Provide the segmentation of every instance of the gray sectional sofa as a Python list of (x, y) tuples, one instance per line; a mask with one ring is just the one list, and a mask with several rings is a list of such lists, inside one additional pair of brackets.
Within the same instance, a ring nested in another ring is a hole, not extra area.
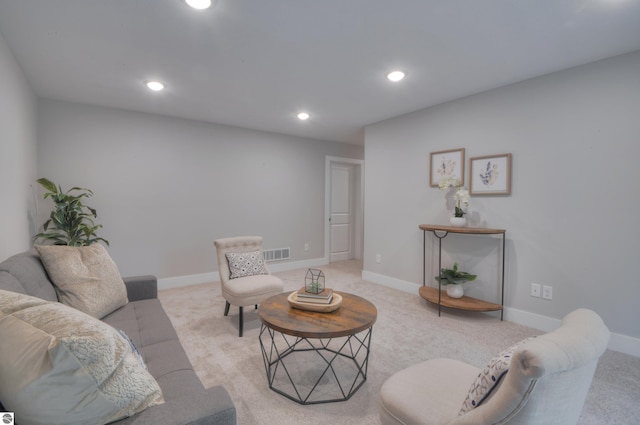
[[(102, 321), (126, 333), (141, 353), (151, 375), (156, 379), (163, 393), (164, 403), (150, 407), (138, 414), (116, 422), (118, 424), (152, 425), (171, 424), (183, 424), (204, 425), (209, 424), (236, 425), (236, 409), (226, 390), (221, 385), (205, 389), (196, 374), (165, 311), (157, 297), (157, 282), (154, 276), (123, 278), (126, 286), (129, 302), (102, 319)], [(29, 295), (50, 301), (58, 301), (55, 289), (44, 267), (36, 250), (32, 250), (15, 255), (0, 263), (0, 289)], [(20, 418), (16, 417), (16, 423), (20, 424)], [(0, 411), (5, 410), (0, 404)]]

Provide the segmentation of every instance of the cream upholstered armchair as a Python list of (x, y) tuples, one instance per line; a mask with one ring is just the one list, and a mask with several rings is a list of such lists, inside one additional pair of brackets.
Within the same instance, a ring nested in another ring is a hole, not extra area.
[(565, 316), (558, 330), (523, 341), (497, 355), (483, 370), (453, 359), (434, 359), (409, 367), (391, 376), (382, 386), (380, 412), (382, 425), (443, 425), (481, 425), (488, 424), (567, 425), (576, 423), (582, 410), (599, 358), (605, 350), (609, 339), (609, 331), (599, 316), (591, 310), (579, 309)]
[(222, 295), (226, 301), (224, 315), (228, 316), (230, 305), (239, 306), (239, 337), (243, 336), (243, 306), (253, 305), (257, 308), (258, 304), (271, 296), (283, 292), (283, 282), (278, 278), (270, 274), (262, 255), (262, 237), (250, 236), (246, 237), (237, 237), (218, 239), (213, 242), (217, 251), (218, 267), (220, 278)]

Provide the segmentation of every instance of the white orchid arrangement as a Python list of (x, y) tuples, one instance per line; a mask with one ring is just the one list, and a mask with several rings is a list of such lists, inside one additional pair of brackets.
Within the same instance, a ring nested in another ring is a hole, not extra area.
[(456, 202), (454, 213), (454, 217), (462, 217), (466, 213), (462, 208), (463, 205), (468, 207), (470, 196), (468, 190), (462, 187), (462, 181), (455, 177), (451, 176), (447, 176), (440, 179), (439, 186), (440, 190), (445, 191), (452, 187), (457, 188), (454, 194), (454, 199)]

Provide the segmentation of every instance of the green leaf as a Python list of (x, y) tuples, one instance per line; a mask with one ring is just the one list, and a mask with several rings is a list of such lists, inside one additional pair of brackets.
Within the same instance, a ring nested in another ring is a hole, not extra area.
[(436, 281), (440, 282), (443, 285), (454, 284), (458, 284), (470, 281), (476, 280), (477, 276), (468, 273), (463, 271), (458, 271), (458, 265), (455, 261), (452, 269), (447, 269), (445, 268), (441, 269), (441, 273), (439, 276), (435, 276)]
[(78, 196), (83, 197), (89, 197), (93, 195), (93, 192), (89, 189), (78, 187), (73, 187), (66, 192), (69, 193), (72, 191), (80, 191), (85, 192)]
[(58, 190), (55, 184), (49, 180), (45, 178), (41, 178), (36, 181), (49, 192), (58, 193)]

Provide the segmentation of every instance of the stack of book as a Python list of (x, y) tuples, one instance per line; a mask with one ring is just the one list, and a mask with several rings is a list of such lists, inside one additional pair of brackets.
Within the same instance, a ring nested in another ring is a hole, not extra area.
[(297, 301), (301, 302), (317, 304), (330, 304), (332, 300), (333, 296), (333, 290), (330, 288), (326, 288), (321, 292), (317, 294), (305, 291), (305, 287), (297, 291)]

